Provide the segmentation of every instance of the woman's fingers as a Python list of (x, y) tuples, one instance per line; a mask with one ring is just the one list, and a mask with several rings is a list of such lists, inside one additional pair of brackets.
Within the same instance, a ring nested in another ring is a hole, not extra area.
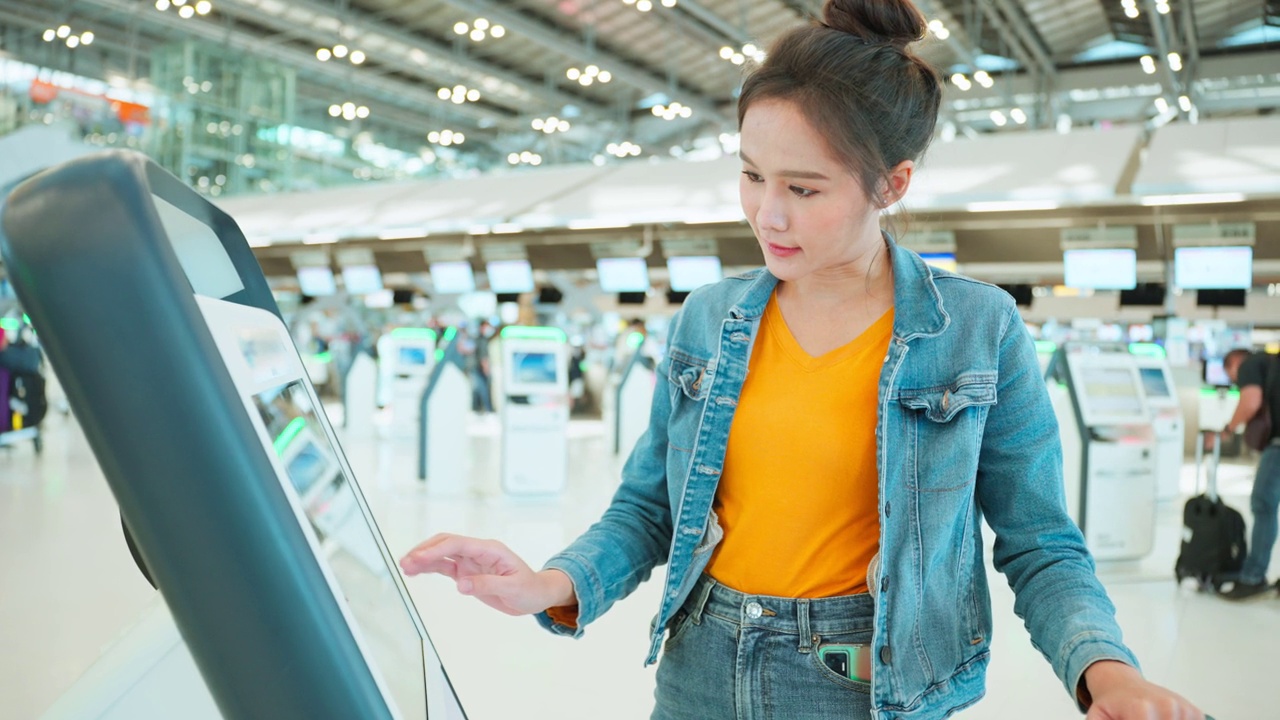
[(483, 565), (492, 562), (499, 555), (494, 551), (494, 542), (467, 537), (447, 534), (441, 534), (419, 544), (401, 559), (400, 564), (405, 573), (410, 575), (437, 571), (432, 569), (443, 559), (448, 558), (458, 561), (464, 559)]

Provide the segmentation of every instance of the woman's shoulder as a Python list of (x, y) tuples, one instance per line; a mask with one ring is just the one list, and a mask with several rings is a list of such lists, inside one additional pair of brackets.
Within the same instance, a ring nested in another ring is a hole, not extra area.
[(974, 308), (991, 312), (1007, 313), (1016, 310), (1016, 303), (1012, 295), (998, 286), (984, 281), (938, 268), (930, 267), (933, 282), (945, 306), (951, 307), (956, 304), (973, 304)]

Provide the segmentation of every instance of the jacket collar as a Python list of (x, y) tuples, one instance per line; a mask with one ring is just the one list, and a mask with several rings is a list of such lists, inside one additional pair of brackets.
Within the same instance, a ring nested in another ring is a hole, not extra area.
[[(931, 337), (942, 333), (950, 325), (950, 318), (945, 309), (942, 298), (934, 282), (932, 269), (915, 253), (898, 245), (888, 233), (883, 233), (893, 262), (895, 303), (894, 337), (904, 341), (919, 337)], [(731, 316), (741, 319), (756, 320), (762, 316), (778, 280), (765, 268), (760, 268), (738, 276), (749, 283), (730, 311)]]

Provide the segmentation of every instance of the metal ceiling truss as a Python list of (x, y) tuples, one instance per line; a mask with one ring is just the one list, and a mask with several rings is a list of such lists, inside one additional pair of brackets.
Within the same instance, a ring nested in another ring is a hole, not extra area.
[[(607, 68), (615, 78), (647, 93), (671, 91), (669, 79), (663, 74), (642, 66), (606, 48), (586, 43), (580, 35), (492, 0), (441, 0), (446, 4), (461, 10), (482, 13), (486, 18), (504, 25), (507, 29), (549, 49), (563, 54), (578, 62), (593, 63)], [(680, 102), (706, 117), (727, 121), (736, 120), (713, 100), (687, 86), (677, 85), (676, 90), (681, 93)]]

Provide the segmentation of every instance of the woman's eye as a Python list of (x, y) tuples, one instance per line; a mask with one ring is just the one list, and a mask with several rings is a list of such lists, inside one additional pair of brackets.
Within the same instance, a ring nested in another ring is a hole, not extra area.
[(743, 174), (750, 182), (755, 183), (762, 182), (761, 176), (755, 173), (748, 171), (744, 171)]
[(790, 189), (796, 196), (803, 198), (810, 197), (817, 194), (816, 191), (796, 186), (791, 186)]

